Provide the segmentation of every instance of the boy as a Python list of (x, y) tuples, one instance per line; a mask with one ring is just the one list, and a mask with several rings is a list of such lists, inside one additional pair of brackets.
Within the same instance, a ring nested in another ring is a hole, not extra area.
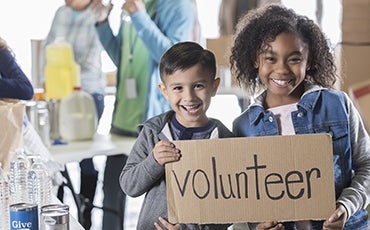
[(209, 118), (205, 115), (211, 100), (216, 93), (221, 79), (215, 77), (216, 73), (216, 63), (213, 53), (202, 48), (199, 44), (192, 42), (182, 42), (174, 45), (161, 57), (160, 68), (161, 82), (158, 87), (171, 106), (172, 110), (152, 118), (139, 127), (140, 131), (138, 138), (131, 152), (120, 176), (120, 184), (123, 191), (129, 196), (136, 197), (146, 193), (138, 222), (137, 229), (210, 229), (226, 229), (227, 225), (173, 225), (166, 221), (167, 213), (165, 178), (165, 163), (181, 160), (180, 150), (170, 141), (175, 140), (182, 140), (231, 137), (232, 133), (218, 120)]

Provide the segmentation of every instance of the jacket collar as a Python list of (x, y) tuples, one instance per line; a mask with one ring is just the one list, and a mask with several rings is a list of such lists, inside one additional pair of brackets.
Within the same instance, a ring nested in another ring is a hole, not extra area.
[[(302, 109), (306, 111), (313, 111), (321, 96), (323, 90), (327, 90), (327, 89), (317, 85), (309, 84), (307, 83), (305, 86), (305, 91), (297, 105), (299, 109)], [(256, 97), (254, 103), (250, 105), (248, 109), (250, 112), (250, 124), (255, 124), (258, 120), (263, 118), (266, 113), (268, 113), (263, 107), (263, 101), (266, 96), (266, 90), (263, 91), (263, 92)]]

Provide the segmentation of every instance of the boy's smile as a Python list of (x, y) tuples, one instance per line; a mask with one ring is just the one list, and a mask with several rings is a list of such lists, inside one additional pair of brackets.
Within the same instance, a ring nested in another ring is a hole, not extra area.
[(210, 76), (208, 72), (202, 71), (199, 65), (197, 65), (185, 70), (177, 70), (172, 74), (165, 76), (165, 82), (160, 84), (159, 87), (161, 91), (170, 104), (172, 109), (176, 112), (176, 119), (185, 127), (200, 127), (204, 126), (208, 123), (208, 119), (206, 115), (206, 112), (209, 107), (212, 97), (216, 94), (219, 83), (219, 79), (213, 79), (213, 76)]

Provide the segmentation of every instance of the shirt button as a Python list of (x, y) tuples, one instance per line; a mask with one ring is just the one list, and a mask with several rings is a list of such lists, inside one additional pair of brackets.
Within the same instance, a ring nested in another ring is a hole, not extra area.
[(300, 111), (297, 115), (298, 117), (302, 117), (303, 115), (302, 111), (301, 113)]
[(273, 122), (273, 117), (271, 115), (269, 118), (270, 123), (271, 122)]

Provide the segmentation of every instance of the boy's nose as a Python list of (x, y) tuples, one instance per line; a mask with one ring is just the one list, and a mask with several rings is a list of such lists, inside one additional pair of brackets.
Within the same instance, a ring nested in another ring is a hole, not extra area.
[(195, 98), (195, 91), (192, 89), (187, 89), (189, 90), (185, 90), (184, 97), (185, 100), (190, 101)]

